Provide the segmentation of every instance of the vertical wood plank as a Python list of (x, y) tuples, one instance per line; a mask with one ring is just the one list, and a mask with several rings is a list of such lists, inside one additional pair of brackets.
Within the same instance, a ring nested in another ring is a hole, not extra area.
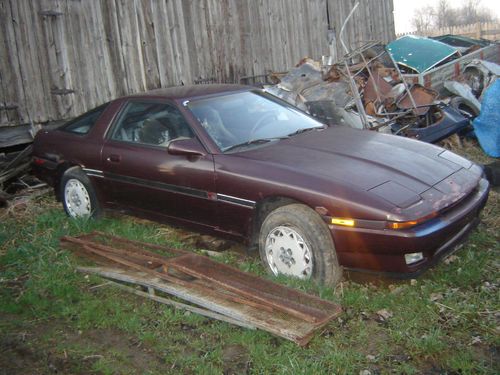
[(91, 108), (96, 106), (97, 103), (95, 95), (95, 82), (99, 79), (95, 75), (93, 66), (94, 62), (92, 41), (88, 30), (89, 26), (87, 22), (86, 10), (83, 3), (67, 0), (66, 5), (67, 30), (68, 42), (71, 46), (72, 56), (70, 60), (73, 67), (73, 88), (78, 98), (75, 102), (75, 107), (77, 107), (76, 115), (82, 113)]
[(43, 64), (38, 55), (35, 32), (30, 26), (34, 16), (33, 13), (37, 11), (26, 0), (16, 1), (10, 0), (10, 4), (12, 13), (12, 22), (18, 55), (18, 60), (21, 83), (25, 94), (24, 98), (29, 115), (29, 121), (38, 122), (42, 122), (48, 118), (47, 108), (51, 106), (49, 102), (50, 93), (48, 89), (44, 89), (42, 81), (42, 74), (46, 74), (46, 70), (42, 73), (40, 69), (40, 63)]
[[(74, 94), (64, 93), (65, 90), (71, 90), (71, 84), (69, 68), (67, 62), (66, 45), (63, 38), (65, 32), (63, 24), (64, 13), (60, 1), (54, 0), (45, 0), (38, 3), (40, 6), (36, 13), (37, 16), (31, 26), (34, 28), (37, 36), (37, 45), (38, 53), (42, 62), (40, 66), (41, 70), (47, 72), (42, 77), (42, 82), (50, 100), (50, 106), (47, 110), (48, 120), (61, 119), (66, 119), (71, 117), (72, 103)], [(48, 16), (40, 14), (39, 12), (48, 10), (59, 13), (55, 16)]]
[(113, 82), (114, 87), (109, 88), (112, 96), (122, 96), (129, 92), (130, 90), (126, 76), (126, 70), (124, 58), (121, 47), (122, 45), (120, 29), (118, 21), (118, 16), (117, 3), (113, 0), (100, 2), (100, 12), (102, 15), (102, 29), (106, 37), (105, 49), (108, 56), (110, 69), (107, 73), (110, 78)]
[(19, 51), (14, 29), (14, 20), (12, 14), (12, 10), (10, 1), (3, 1), (0, 4), (0, 88), (3, 91), (0, 94), (0, 100), (1, 104), (5, 105), (9, 104), (18, 106), (17, 109), (0, 110), (0, 126), (7, 126), (28, 123), (30, 119), (26, 100), (18, 55)]
[(113, 56), (110, 46), (114, 41), (112, 35), (108, 35), (106, 32), (106, 16), (103, 10), (103, 3), (95, 2), (91, 9), (91, 13), (95, 26), (97, 34), (100, 35), (99, 42), (96, 46), (98, 50), (99, 68), (103, 82), (100, 86), (99, 93), (100, 93), (99, 100), (100, 104), (110, 100), (118, 96), (118, 91), (117, 87), (122, 79), (119, 75), (120, 71), (118, 66), (115, 71)]
[(182, 51), (182, 55), (185, 61), (188, 60), (190, 64), (191, 75), (195, 81), (196, 80), (202, 78), (203, 72), (202, 74), (203, 67), (200, 38), (201, 29), (200, 31), (197, 10), (200, 1), (185, 0), (180, 3), (182, 14), (189, 22), (186, 22), (180, 25), (182, 32), (181, 32), (185, 38), (180, 41), (180, 46)]
[(152, 14), (151, 2), (138, 2), (135, 8), (137, 16), (139, 42), (138, 46), (141, 50), (143, 78), (145, 89), (149, 90), (161, 87), (160, 86), (160, 81), (159, 74), (157, 48), (155, 30), (154, 32), (155, 25)]
[(152, 11), (152, 17), (154, 25), (155, 41), (155, 45), (158, 61), (157, 63), (158, 67), (160, 83), (161, 87), (166, 87), (174, 85), (179, 81), (176, 68), (175, 59), (175, 52), (173, 48), (172, 40), (169, 23), (167, 6), (165, 1), (156, 1), (151, 3)]

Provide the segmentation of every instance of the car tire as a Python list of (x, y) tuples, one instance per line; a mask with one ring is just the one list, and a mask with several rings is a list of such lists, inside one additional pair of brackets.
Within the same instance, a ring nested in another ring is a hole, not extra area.
[(81, 169), (80, 167), (72, 167), (63, 174), (60, 185), (60, 194), (64, 209), (67, 215), (73, 218), (86, 217), (96, 218), (100, 216), (102, 211), (94, 189), (89, 179)]
[(342, 276), (342, 269), (339, 265), (333, 241), (328, 226), (318, 214), (307, 206), (300, 204), (289, 204), (278, 208), (270, 212), (261, 225), (259, 236), (259, 252), (262, 261), (269, 272), (276, 275), (283, 274), (304, 279), (312, 279), (321, 284), (329, 286), (334, 286), (339, 282)]

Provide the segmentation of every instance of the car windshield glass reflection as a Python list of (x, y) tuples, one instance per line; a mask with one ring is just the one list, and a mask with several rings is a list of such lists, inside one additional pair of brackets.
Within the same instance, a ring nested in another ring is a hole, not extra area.
[(288, 104), (281, 101), (268, 94), (259, 92), (244, 92), (188, 102), (188, 106), (210, 136), (223, 152), (252, 147), (296, 135), (311, 129), (320, 129), (324, 127), (322, 124)]

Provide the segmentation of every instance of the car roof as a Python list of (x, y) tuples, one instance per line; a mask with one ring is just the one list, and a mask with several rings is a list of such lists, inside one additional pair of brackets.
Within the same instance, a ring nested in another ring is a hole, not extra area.
[(411, 68), (420, 73), (427, 71), (451, 56), (458, 53), (458, 49), (449, 45), (436, 40), (425, 37), (410, 35), (406, 35), (389, 43), (386, 47), (389, 52), (397, 63)]
[(163, 98), (175, 100), (187, 100), (202, 97), (220, 94), (230, 92), (247, 91), (252, 89), (252, 87), (243, 85), (233, 84), (201, 84), (199, 85), (181, 86), (157, 89), (131, 95), (127, 96), (127, 98)]

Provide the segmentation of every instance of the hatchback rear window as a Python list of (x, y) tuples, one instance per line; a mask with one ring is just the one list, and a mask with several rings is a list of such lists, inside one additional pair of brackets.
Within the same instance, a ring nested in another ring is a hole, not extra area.
[(88, 133), (95, 124), (100, 116), (105, 110), (109, 103), (106, 103), (86, 113), (67, 123), (60, 128), (60, 130), (64, 131), (83, 135)]

